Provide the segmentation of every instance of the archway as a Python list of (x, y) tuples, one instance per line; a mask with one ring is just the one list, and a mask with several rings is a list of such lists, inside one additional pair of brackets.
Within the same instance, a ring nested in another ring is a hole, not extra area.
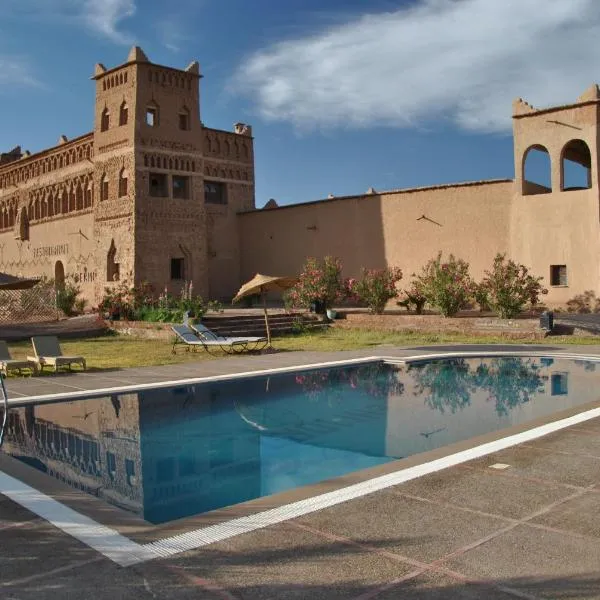
[(65, 281), (65, 276), (64, 265), (60, 260), (55, 263), (55, 271), (54, 275), (55, 287), (56, 290), (60, 290), (64, 289)]
[(564, 147), (561, 154), (561, 190), (566, 191), (572, 191), (591, 188), (591, 154), (588, 145), (582, 139), (576, 139), (568, 142)]
[(115, 244), (114, 239), (112, 239), (107, 255), (107, 269), (106, 280), (109, 282), (114, 281), (118, 281), (120, 276), (120, 272), (119, 263), (116, 261), (117, 251)]
[(549, 151), (542, 145), (537, 144), (528, 148), (523, 157), (522, 195), (532, 195), (543, 194), (552, 192), (551, 172), (551, 161)]

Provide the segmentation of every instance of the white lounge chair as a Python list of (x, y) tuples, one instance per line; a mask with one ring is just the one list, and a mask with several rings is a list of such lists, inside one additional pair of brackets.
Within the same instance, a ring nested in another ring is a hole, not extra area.
[(0, 339), (0, 371), (6, 375), (8, 375), (8, 370), (16, 370), (20, 374), (23, 369), (30, 369), (33, 373), (37, 372), (37, 362), (30, 360), (21, 360), (13, 359), (11, 355), (6, 341)]
[(241, 353), (255, 350), (266, 345), (266, 338), (252, 337), (228, 337), (218, 336), (203, 326), (195, 325), (193, 328), (186, 325), (171, 326), (175, 334), (172, 352), (175, 353), (177, 344), (181, 343), (187, 346), (187, 350), (194, 349), (201, 347), (211, 354), (212, 350), (218, 349), (228, 353)]
[(86, 359), (80, 356), (64, 356), (60, 347), (59, 341), (56, 336), (34, 336), (31, 339), (35, 356), (26, 358), (36, 363), (41, 372), (45, 366), (53, 366), (56, 373), (60, 366), (68, 366), (70, 371), (73, 364), (79, 364), (85, 371), (86, 367)]

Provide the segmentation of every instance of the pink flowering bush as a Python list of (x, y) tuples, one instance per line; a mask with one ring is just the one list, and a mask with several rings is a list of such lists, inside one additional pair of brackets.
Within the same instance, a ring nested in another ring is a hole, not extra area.
[(487, 290), (487, 297), (489, 305), (500, 318), (512, 318), (518, 315), (528, 303), (534, 307), (539, 301), (539, 296), (549, 291), (540, 284), (544, 277), (536, 277), (532, 275), (527, 267), (506, 258), (506, 254), (496, 254), (491, 271), (485, 271), (485, 276), (480, 286)]
[(383, 269), (363, 269), (361, 279), (353, 284), (351, 290), (369, 309), (372, 314), (382, 314), (387, 302), (392, 299), (398, 297), (399, 291), (395, 284), (402, 279), (402, 272), (400, 268), (394, 267), (387, 267)]
[(403, 291), (404, 295), (404, 298), (401, 304), (409, 310), (411, 305), (415, 306), (415, 311), (418, 315), (422, 314), (424, 306), (427, 302), (427, 299), (419, 287), (413, 281), (410, 287)]
[(417, 276), (413, 286), (426, 298), (428, 303), (435, 307), (446, 317), (454, 316), (462, 309), (467, 307), (474, 291), (474, 283), (469, 274), (469, 263), (450, 254), (445, 262), (442, 258), (441, 251), (436, 258), (430, 260), (423, 268), (421, 274)]
[(321, 261), (313, 257), (308, 258), (299, 276), (297, 284), (285, 293), (284, 300), (287, 306), (307, 308), (313, 303), (320, 303), (323, 309), (330, 307), (346, 297), (348, 287), (342, 278), (342, 263), (338, 258), (327, 256)]

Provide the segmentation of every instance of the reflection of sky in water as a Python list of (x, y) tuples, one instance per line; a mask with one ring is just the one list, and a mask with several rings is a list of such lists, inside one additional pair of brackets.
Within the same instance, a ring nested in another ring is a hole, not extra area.
[(378, 363), (180, 387), (98, 399), (11, 410), (5, 450), (25, 463), (158, 523), (313, 483), (542, 417), (571, 407), (597, 400), (596, 363), (542, 358), (531, 359), (493, 358), (489, 359), (456, 359), (400, 366)]

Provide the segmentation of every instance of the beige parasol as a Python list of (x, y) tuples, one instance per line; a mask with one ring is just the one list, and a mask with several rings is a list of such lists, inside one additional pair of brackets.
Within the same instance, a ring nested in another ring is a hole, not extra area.
[(271, 348), (271, 337), (266, 304), (266, 292), (271, 291), (284, 291), (294, 286), (297, 282), (297, 278), (291, 277), (280, 277), (256, 274), (253, 279), (242, 285), (240, 289), (232, 301), (232, 304), (247, 296), (256, 295), (261, 295), (263, 300), (263, 305), (267, 337), (267, 345)]

